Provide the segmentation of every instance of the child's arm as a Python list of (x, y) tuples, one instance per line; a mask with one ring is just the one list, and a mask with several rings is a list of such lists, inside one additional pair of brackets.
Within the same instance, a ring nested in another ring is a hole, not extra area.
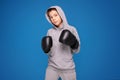
[[(50, 51), (53, 44), (52, 37), (51, 36), (49, 36), (49, 33), (47, 33), (47, 35), (42, 38), (42, 48), (44, 52), (48, 54)], [(48, 31), (49, 32), (49, 31)]]
[(59, 41), (64, 44), (69, 45), (72, 50), (72, 52), (75, 52), (73, 53), (78, 52), (79, 52), (80, 44), (79, 38), (77, 32), (74, 28), (71, 28), (71, 31), (67, 29), (63, 30), (60, 36)]
[(74, 34), (76, 38), (79, 43), (79, 45), (77, 49), (72, 49), (72, 52), (75, 53), (79, 53), (80, 51), (80, 39), (77, 31), (75, 27), (71, 27), (73, 28), (72, 31), (73, 35)]

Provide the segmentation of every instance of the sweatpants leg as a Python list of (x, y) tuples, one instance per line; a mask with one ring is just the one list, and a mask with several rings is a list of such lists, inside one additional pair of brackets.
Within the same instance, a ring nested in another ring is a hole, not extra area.
[(64, 71), (66, 72), (62, 72), (60, 75), (60, 76), (62, 79), (63, 80), (76, 80), (76, 72), (74, 71)]
[(47, 68), (46, 73), (45, 80), (58, 80), (59, 77), (57, 71), (54, 70), (50, 68)]

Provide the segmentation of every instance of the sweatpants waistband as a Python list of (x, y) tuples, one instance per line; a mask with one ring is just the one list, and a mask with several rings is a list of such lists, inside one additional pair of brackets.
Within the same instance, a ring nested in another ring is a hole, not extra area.
[(48, 69), (50, 69), (61, 72), (74, 72), (75, 71), (75, 67), (74, 69), (58, 69), (52, 66), (48, 66)]

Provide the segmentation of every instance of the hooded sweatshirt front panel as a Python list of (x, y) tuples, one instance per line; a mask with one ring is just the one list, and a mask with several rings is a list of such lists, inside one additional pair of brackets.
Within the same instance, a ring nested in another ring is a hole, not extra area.
[(53, 25), (49, 19), (49, 18), (46, 13), (46, 16), (47, 20), (51, 23), (53, 27), (52, 28), (48, 30), (47, 36), (51, 36), (53, 41), (53, 45), (51, 49), (48, 54), (49, 58), (48, 61), (48, 65), (54, 67), (58, 69), (74, 69), (75, 67), (75, 65), (72, 57), (73, 55), (73, 53), (78, 53), (80, 49), (80, 46), (76, 49), (74, 50), (71, 49), (70, 46), (63, 44), (59, 42), (59, 38), (62, 31), (66, 29), (72, 32), (75, 36), (79, 43), (79, 46), (80, 44), (80, 40), (77, 32), (75, 28), (69, 25), (67, 21), (64, 13), (62, 9), (58, 6), (53, 6), (49, 8), (56, 8), (57, 11), (61, 17), (63, 21), (63, 22), (59, 27), (59, 28)]

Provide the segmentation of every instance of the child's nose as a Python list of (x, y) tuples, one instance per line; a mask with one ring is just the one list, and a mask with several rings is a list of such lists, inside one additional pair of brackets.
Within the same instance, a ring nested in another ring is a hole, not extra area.
[(55, 20), (55, 17), (53, 17), (53, 20)]
[(53, 21), (57, 20), (55, 19), (57, 18), (53, 18)]

